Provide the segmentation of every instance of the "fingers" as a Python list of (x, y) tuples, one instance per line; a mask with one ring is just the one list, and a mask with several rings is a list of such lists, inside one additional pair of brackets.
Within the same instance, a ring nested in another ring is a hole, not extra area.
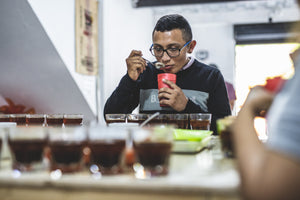
[(127, 68), (128, 73), (132, 80), (137, 80), (141, 72), (142, 74), (146, 68), (146, 62), (142, 57), (142, 52), (138, 50), (132, 50), (129, 56), (126, 60)]
[(179, 87), (176, 85), (176, 84), (169, 80), (165, 79), (163, 79), (163, 82), (167, 84), (172, 88), (174, 89)]
[(260, 115), (261, 111), (262, 111), (266, 112), (269, 108), (272, 103), (273, 100), (275, 95), (264, 88), (260, 86), (256, 86), (251, 89), (247, 97), (243, 106), (243, 107), (251, 109), (255, 115)]
[(138, 56), (142, 56), (143, 55), (141, 51), (139, 50), (132, 50), (129, 56), (130, 57)]
[(169, 82), (170, 84), (174, 88), (161, 88), (158, 95), (159, 103), (162, 104), (172, 107), (175, 110), (180, 112), (180, 111), (184, 110), (188, 101), (187, 97), (185, 96), (183, 92), (175, 83)]

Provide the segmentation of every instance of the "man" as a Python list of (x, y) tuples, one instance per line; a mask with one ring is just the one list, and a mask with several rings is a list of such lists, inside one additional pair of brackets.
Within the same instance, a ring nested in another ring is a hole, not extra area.
[[(158, 20), (152, 34), (153, 43), (150, 49), (151, 53), (156, 57), (157, 61), (162, 63), (166, 66), (160, 70), (155, 68), (151, 63), (147, 63), (143, 57), (141, 51), (133, 50), (126, 60), (127, 68), (127, 73), (121, 80), (118, 86), (106, 103), (103, 113), (130, 113), (140, 104), (140, 113), (152, 113), (158, 111), (162, 113), (212, 113), (212, 119), (211, 128), (216, 134), (216, 119), (224, 117), (231, 114), (228, 98), (223, 76), (219, 70), (210, 67), (188, 56), (192, 52), (196, 45), (196, 41), (192, 39), (192, 33), (190, 25), (185, 18), (180, 15), (174, 14), (164, 16)], [(177, 75), (177, 79), (176, 84), (167, 80), (163, 81), (171, 87), (169, 88), (163, 88), (158, 91), (157, 74), (161, 73), (172, 73)], [(166, 105), (161, 108), (160, 104)]]

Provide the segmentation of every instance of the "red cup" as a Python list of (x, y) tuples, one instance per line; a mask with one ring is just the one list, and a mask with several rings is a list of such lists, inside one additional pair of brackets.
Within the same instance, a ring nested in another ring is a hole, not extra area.
[[(174, 83), (176, 83), (176, 74), (168, 73), (162, 73), (157, 75), (158, 83), (158, 89), (165, 88), (163, 87), (172, 88), (169, 85), (164, 83), (163, 80), (164, 79), (168, 80)], [(159, 105), (161, 106), (165, 106), (167, 105), (161, 104)]]
[(164, 83), (163, 80), (164, 79), (171, 81), (174, 83), (176, 83), (176, 74), (166, 73), (162, 73), (157, 75), (158, 83), (158, 89), (160, 89), (164, 87), (166, 87), (170, 88), (170, 86), (169, 85)]
[(273, 78), (269, 78), (266, 80), (266, 84), (264, 86), (266, 89), (274, 93), (278, 93), (281, 89), (285, 83), (286, 81), (286, 80), (279, 76)]

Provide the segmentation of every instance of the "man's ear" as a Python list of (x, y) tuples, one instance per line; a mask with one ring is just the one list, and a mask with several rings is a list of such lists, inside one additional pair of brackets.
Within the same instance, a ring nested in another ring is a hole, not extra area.
[(188, 52), (188, 53), (192, 53), (196, 45), (196, 41), (194, 40), (193, 39), (189, 45)]

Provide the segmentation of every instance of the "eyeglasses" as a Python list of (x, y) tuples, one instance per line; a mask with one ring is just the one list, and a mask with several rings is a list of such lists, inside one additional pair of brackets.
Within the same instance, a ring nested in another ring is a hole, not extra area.
[(149, 50), (150, 50), (151, 54), (156, 57), (163, 57), (164, 52), (166, 52), (169, 57), (172, 58), (178, 57), (180, 55), (180, 51), (192, 41), (188, 41), (183, 47), (179, 48), (170, 48), (164, 49), (158, 46), (156, 47), (155, 48), (153, 44), (152, 44)]

